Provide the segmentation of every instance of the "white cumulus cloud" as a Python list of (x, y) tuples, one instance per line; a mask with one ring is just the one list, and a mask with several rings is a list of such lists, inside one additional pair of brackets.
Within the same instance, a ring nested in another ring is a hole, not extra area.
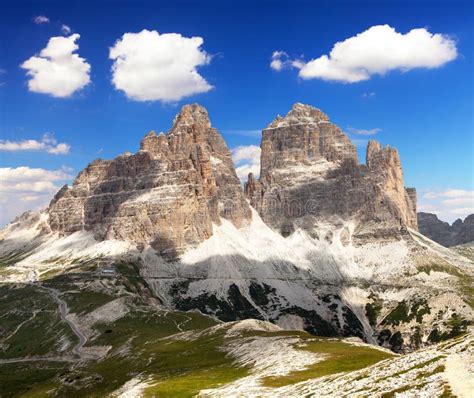
[(232, 150), (232, 156), (234, 163), (236, 166), (236, 171), (237, 175), (242, 183), (247, 182), (248, 174), (252, 172), (257, 179), (260, 173), (260, 158), (261, 150), (259, 146), (253, 145), (247, 146), (241, 146), (237, 147)]
[(27, 70), (27, 75), (31, 77), (27, 84), (30, 91), (39, 93), (48, 94), (57, 97), (69, 97), (75, 92), (81, 89), (90, 83), (90, 64), (74, 52), (80, 48), (75, 42), (80, 38), (80, 34), (74, 34), (68, 37), (52, 37), (49, 41), (47, 46), (37, 55), (33, 56), (21, 64), (22, 68)]
[(424, 28), (413, 29), (404, 34), (398, 32), (392, 27), (388, 25), (377, 25), (370, 28), (365, 31), (334, 45), (328, 56), (324, 55), (306, 62), (299, 60), (295, 62), (285, 59), (283, 65), (290, 65), (299, 69), (299, 76), (304, 79), (318, 79), (348, 83), (354, 83), (370, 79), (374, 75), (382, 75), (393, 70), (399, 70), (404, 72), (417, 68), (437, 68), (457, 58), (457, 50), (455, 41), (447, 35), (441, 34), (433, 34)]
[(203, 39), (199, 37), (184, 37), (180, 34), (174, 33), (161, 34), (156, 31), (149, 31), (145, 29), (138, 33), (126, 33), (110, 48), (109, 56), (114, 62), (112, 68), (112, 82), (116, 89), (124, 92), (128, 98), (138, 101), (152, 101), (157, 100), (167, 102), (177, 101), (184, 97), (209, 91), (213, 87), (198, 73), (197, 68), (210, 63), (211, 57), (202, 49)]
[(59, 189), (61, 185), (71, 179), (70, 170), (65, 168), (56, 170), (49, 170), (41, 168), (33, 168), (23, 166), (15, 168), (0, 168), (0, 227), (11, 221), (17, 216), (28, 210), (38, 210), (46, 206)]
[(54, 136), (48, 134), (44, 134), (40, 141), (31, 139), (18, 141), (0, 140), (0, 151), (8, 152), (31, 151), (43, 151), (52, 154), (65, 154), (69, 153), (70, 149), (70, 145), (65, 143), (58, 143)]

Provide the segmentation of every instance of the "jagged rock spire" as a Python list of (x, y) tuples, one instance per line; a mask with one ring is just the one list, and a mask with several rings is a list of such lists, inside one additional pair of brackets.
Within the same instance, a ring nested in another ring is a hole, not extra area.
[(184, 105), (179, 113), (175, 117), (173, 122), (173, 126), (171, 131), (176, 131), (183, 127), (195, 126), (196, 128), (207, 129), (211, 128), (211, 124), (207, 110), (199, 104), (192, 104)]
[(329, 117), (317, 108), (307, 105), (300, 103), (295, 103), (285, 117), (277, 116), (276, 119), (271, 122), (267, 128), (272, 128), (288, 126), (293, 124), (310, 123), (327, 122), (329, 121)]

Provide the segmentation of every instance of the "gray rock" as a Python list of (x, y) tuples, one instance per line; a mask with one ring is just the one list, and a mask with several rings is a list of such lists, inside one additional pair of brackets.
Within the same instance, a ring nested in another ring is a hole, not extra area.
[(417, 214), (419, 229), (421, 233), (443, 246), (450, 247), (469, 243), (474, 241), (474, 214), (467, 216), (464, 220), (458, 219), (451, 226), (449, 223), (439, 220), (435, 214), (421, 212)]
[(175, 119), (169, 134), (150, 132), (142, 140), (139, 151), (135, 154), (124, 154), (112, 160), (95, 160), (79, 173), (72, 187), (63, 187), (51, 202), (48, 212), (51, 229), (65, 235), (80, 230), (92, 230), (97, 239), (117, 239), (131, 241), (142, 247), (149, 244), (168, 259), (175, 259), (188, 247), (199, 243), (212, 236), (212, 223), (219, 224), (221, 217), (229, 220), (239, 227), (247, 224), (251, 216), (251, 212), (234, 169), (231, 154), (219, 132), (212, 127), (206, 110), (197, 104), (184, 106)]
[(368, 143), (366, 165), (359, 165), (356, 149), (347, 136), (321, 111), (308, 105), (296, 104), (285, 117), (277, 117), (262, 133), (261, 178), (257, 181), (251, 174), (243, 192), (236, 174), (230, 152), (218, 131), (212, 127), (206, 110), (197, 104), (184, 106), (167, 134), (151, 132), (144, 137), (137, 154), (125, 153), (112, 160), (95, 160), (79, 174), (71, 187), (65, 186), (59, 191), (48, 208), (49, 224), (52, 231), (65, 235), (81, 230), (92, 231), (97, 240), (116, 239), (134, 242), (140, 248), (150, 245), (168, 260), (175, 260), (189, 247), (197, 245), (212, 236), (212, 224), (220, 224), (221, 218), (228, 219), (238, 227), (247, 225), (252, 216), (246, 196), (266, 223), (286, 236), (299, 226), (317, 235), (315, 228), (319, 222), (338, 224), (345, 220), (356, 221), (356, 232), (346, 233), (362, 240), (392, 237), (401, 233), (408, 227), (416, 229), (416, 190), (404, 188), (402, 171), (398, 151), (390, 147), (383, 148), (375, 140)]
[(367, 150), (366, 166), (359, 164), (356, 148), (349, 139), (338, 127), (331, 123), (326, 115), (316, 108), (297, 103), (285, 117), (278, 117), (263, 131), (261, 146), (261, 175), (258, 182), (251, 175), (244, 190), (251, 203), (259, 212), (265, 222), (285, 235), (299, 226), (311, 231), (319, 222), (328, 222), (337, 223), (343, 220), (354, 220), (361, 227), (358, 231), (359, 237), (365, 237), (400, 234), (407, 227), (417, 229), (416, 208), (416, 192), (414, 188), (404, 189), (403, 174), (397, 149), (388, 146), (384, 149), (377, 141), (370, 141)]

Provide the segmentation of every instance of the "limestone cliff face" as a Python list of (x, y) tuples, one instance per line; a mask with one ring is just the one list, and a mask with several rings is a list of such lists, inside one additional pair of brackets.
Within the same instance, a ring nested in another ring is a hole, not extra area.
[(356, 221), (358, 236), (376, 237), (400, 233), (407, 226), (416, 229), (416, 190), (404, 188), (402, 171), (398, 152), (391, 147), (383, 148), (374, 140), (368, 144), (366, 165), (359, 164), (355, 147), (344, 133), (321, 111), (308, 105), (296, 104), (285, 117), (278, 117), (262, 133), (261, 176), (258, 181), (250, 174), (244, 193), (236, 175), (230, 152), (219, 132), (212, 127), (206, 110), (196, 104), (184, 106), (167, 134), (151, 132), (144, 137), (137, 154), (125, 153), (112, 160), (95, 160), (79, 174), (71, 187), (65, 186), (57, 193), (48, 210), (50, 229), (63, 235), (82, 230), (92, 231), (97, 239), (116, 239), (134, 242), (139, 247), (150, 245), (167, 259), (176, 259), (189, 247), (197, 245), (212, 236), (212, 223), (219, 224), (221, 218), (229, 219), (237, 227), (246, 226), (252, 216), (246, 196), (268, 225), (288, 236), (297, 226), (317, 234), (317, 223), (338, 223), (342, 220)]
[[(416, 205), (416, 190), (413, 188), (404, 188), (403, 173), (399, 155), (397, 150), (389, 146), (382, 148), (379, 142), (373, 141), (369, 141), (366, 154), (366, 165), (369, 171), (367, 174), (366, 185), (369, 190), (374, 183), (378, 194), (371, 198), (375, 205), (374, 212), (382, 220), (399, 220), (401, 224), (412, 228), (417, 229)], [(377, 191), (381, 187), (381, 192)], [(371, 215), (367, 213), (366, 217)]]
[(71, 187), (62, 187), (49, 206), (49, 224), (52, 230), (67, 234), (80, 230), (92, 230), (97, 239), (120, 239), (134, 242), (139, 246), (150, 245), (166, 258), (175, 259), (188, 247), (197, 244), (212, 236), (212, 223), (220, 224), (220, 217), (230, 220), (238, 227), (245, 226), (252, 216), (232, 163), (231, 154), (219, 132), (212, 127), (206, 110), (196, 104), (184, 106), (177, 116), (168, 134), (150, 132), (143, 138), (139, 151), (135, 154), (126, 153), (112, 160), (95, 160), (79, 174)]
[[(278, 117), (263, 131), (261, 147), (261, 175), (258, 182), (251, 174), (244, 190), (252, 204), (259, 212), (266, 223), (285, 234), (290, 233), (298, 226), (311, 231), (316, 224), (322, 222), (336, 223), (340, 220), (356, 220), (362, 225), (372, 224), (371, 233), (391, 234), (400, 232), (405, 227), (417, 228), (416, 209), (416, 192), (413, 188), (405, 189), (403, 182), (403, 174), (397, 150), (389, 147), (383, 148), (377, 141), (370, 141), (367, 150), (366, 166), (359, 164), (355, 147), (341, 130), (329, 121), (328, 117), (318, 109), (302, 104), (295, 104), (289, 113), (284, 117)], [(363, 228), (362, 235), (368, 231)]]

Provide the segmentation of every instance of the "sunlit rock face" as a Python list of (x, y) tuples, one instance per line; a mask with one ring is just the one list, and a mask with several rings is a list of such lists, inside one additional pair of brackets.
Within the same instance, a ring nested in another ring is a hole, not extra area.
[(377, 141), (370, 141), (367, 148), (366, 166), (359, 163), (355, 146), (339, 128), (330, 122), (328, 116), (316, 108), (297, 103), (284, 118), (279, 116), (263, 131), (261, 146), (261, 175), (258, 181), (251, 174), (245, 188), (245, 192), (251, 203), (258, 211), (265, 222), (285, 235), (290, 233), (298, 227), (317, 233), (315, 226), (321, 223), (337, 223), (342, 220), (353, 220), (360, 228), (356, 233), (360, 237), (400, 234), (406, 227), (417, 229), (416, 208), (416, 192), (414, 188), (405, 189), (403, 179), (403, 174), (397, 149), (388, 146), (384, 149)]
[(92, 230), (97, 239), (116, 239), (132, 241), (140, 246), (149, 244), (166, 258), (173, 259), (179, 256), (186, 248), (200, 243), (212, 235), (212, 223), (219, 224), (221, 217), (229, 220), (238, 227), (246, 225), (251, 217), (250, 210), (235, 172), (230, 152), (219, 132), (211, 126), (207, 111), (201, 105), (185, 105), (175, 119), (172, 128), (167, 134), (150, 132), (143, 138), (139, 151), (135, 154), (126, 153), (112, 160), (95, 160), (81, 171), (71, 187), (64, 186), (52, 201), (48, 210), (51, 229), (65, 235), (80, 230)]
[(139, 151), (134, 154), (127, 152), (112, 160), (95, 160), (78, 175), (72, 187), (63, 187), (52, 201), (48, 212), (50, 229), (64, 235), (80, 230), (93, 231), (97, 239), (118, 239), (134, 242), (140, 247), (150, 245), (166, 258), (175, 259), (187, 249), (212, 236), (212, 223), (219, 225), (221, 218), (230, 220), (237, 227), (246, 226), (251, 218), (250, 208), (245, 198), (255, 207), (268, 225), (285, 235), (291, 234), (298, 226), (317, 234), (317, 224), (354, 220), (359, 228), (355, 235), (363, 237), (398, 234), (405, 227), (416, 228), (416, 191), (404, 189), (402, 170), (397, 150), (372, 141), (368, 144), (366, 165), (359, 164), (355, 147), (344, 133), (321, 111), (308, 105), (296, 104), (285, 117), (278, 117), (263, 131), (260, 180), (250, 176), (244, 194), (238, 180), (229, 150), (219, 132), (211, 126), (207, 111), (201, 106), (195, 104), (184, 106), (167, 134), (150, 132), (142, 140)]

